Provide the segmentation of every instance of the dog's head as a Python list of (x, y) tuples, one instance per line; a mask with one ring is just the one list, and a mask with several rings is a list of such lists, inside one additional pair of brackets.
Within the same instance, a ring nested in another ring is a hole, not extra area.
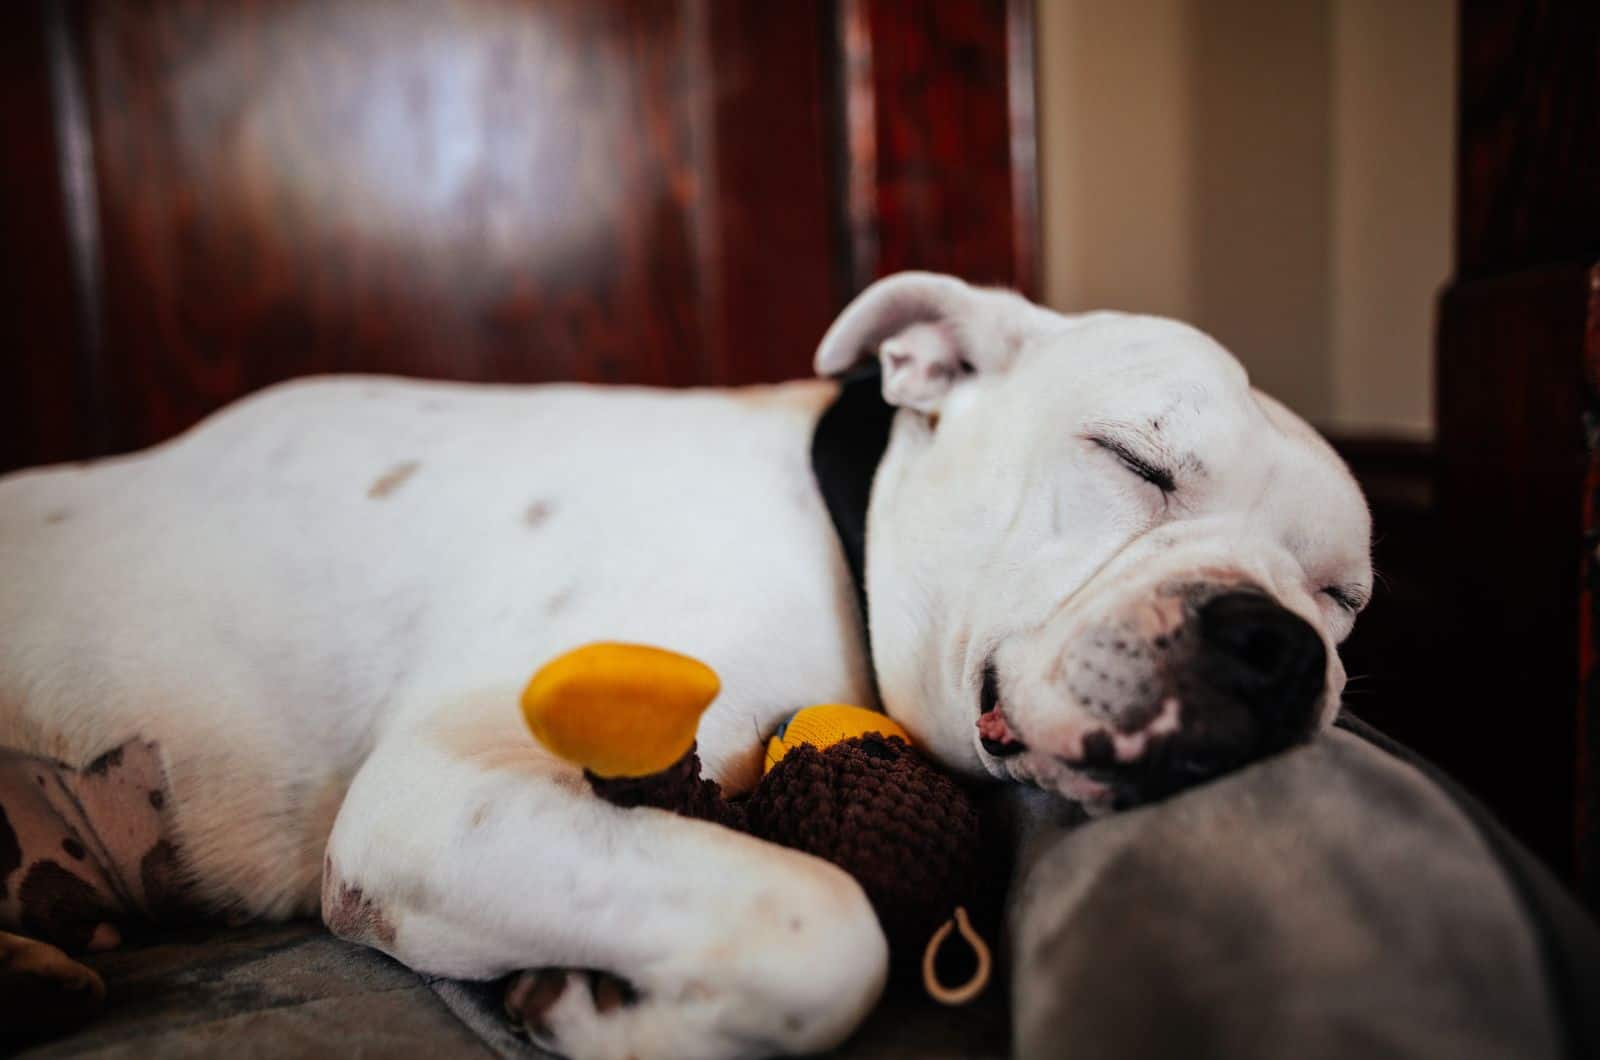
[(816, 369), (833, 376), (874, 351), (882, 363), (884, 396), (899, 409), (873, 488), (868, 521), (866, 575), (871, 643), (885, 707), (950, 767), (1035, 783), (1097, 811), (1159, 797), (1301, 741), (1332, 719), (1346, 678), (1336, 651), (1371, 592), (1370, 518), (1359, 488), (1334, 452), (1303, 420), (1252, 388), (1240, 363), (1202, 332), (1168, 319), (1114, 313), (1057, 315), (1010, 293), (974, 288), (947, 276), (908, 272), (876, 283), (847, 308), (820, 344)]

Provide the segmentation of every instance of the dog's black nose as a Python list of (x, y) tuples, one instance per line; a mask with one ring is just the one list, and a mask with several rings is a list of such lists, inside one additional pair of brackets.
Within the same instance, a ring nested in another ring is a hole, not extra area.
[(1238, 590), (1214, 597), (1200, 608), (1197, 617), (1208, 683), (1218, 692), (1242, 702), (1256, 719), (1266, 747), (1276, 749), (1288, 745), (1305, 729), (1324, 688), (1327, 658), (1322, 639), (1310, 624), (1262, 593)]
[(1150, 741), (1150, 746), (1133, 762), (1083, 761), (1084, 773), (1108, 786), (1118, 806), (1134, 805), (1174, 793), (1290, 747), (1310, 735), (1325, 687), (1327, 654), (1320, 634), (1308, 623), (1259, 590), (1233, 590), (1201, 602), (1184, 628), (1195, 636), (1169, 637), (1169, 674), (1181, 705), (1181, 721), (1176, 730)]

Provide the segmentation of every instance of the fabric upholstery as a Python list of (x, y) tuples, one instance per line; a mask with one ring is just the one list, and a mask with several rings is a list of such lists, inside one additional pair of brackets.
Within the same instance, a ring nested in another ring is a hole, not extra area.
[(1515, 889), (1472, 822), (1446, 793), (1409, 765), (1350, 733), (1335, 731), (1312, 744), (1159, 804), (1074, 829), (1052, 819), (1050, 809), (1030, 797), (1012, 907), (1014, 1021), (1018, 1055), (1298, 1057), (1366, 1056), (1545, 1057), (1560, 1055), (1562, 1040), (1539, 948)]

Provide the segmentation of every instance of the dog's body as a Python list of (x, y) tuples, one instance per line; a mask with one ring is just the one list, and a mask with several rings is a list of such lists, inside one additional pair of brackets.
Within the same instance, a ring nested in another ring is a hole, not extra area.
[[(295, 382), (240, 402), (179, 439), (134, 457), (20, 474), (0, 483), (0, 745), (64, 767), (62, 790), (140, 772), (187, 900), (214, 914), (277, 917), (321, 911), (332, 927), (430, 973), (480, 979), (532, 968), (595, 969), (627, 979), (629, 991), (584, 976), (523, 979), (510, 997), (537, 1033), (574, 1055), (757, 1055), (825, 1047), (849, 1031), (875, 1000), (885, 974), (885, 945), (860, 888), (833, 866), (699, 822), (605, 805), (527, 736), (515, 706), (520, 687), (543, 660), (588, 640), (662, 644), (710, 662), (725, 688), (698, 733), (706, 771), (737, 790), (758, 776), (760, 742), (789, 711), (815, 701), (873, 702), (873, 682), (852, 582), (808, 463), (813, 429), (837, 386), (823, 381), (723, 393), (459, 386), (358, 378)], [(845, 313), (818, 355), (829, 373), (882, 342), (886, 396), (903, 407), (874, 489), (867, 565), (874, 657), (886, 707), (951, 768), (1038, 783), (1099, 809), (1137, 797), (1159, 757), (1166, 791), (1169, 760), (1202, 776), (1292, 742), (1331, 717), (1343, 678), (1332, 650), (1370, 584), (1364, 506), (1333, 454), (1289, 413), (1252, 395), (1233, 362), (1195, 331), (1147, 318), (1065, 318), (939, 277), (887, 280)], [(1271, 632), (1273, 690), (1316, 683), (1287, 721), (1266, 724), (1241, 684), (1169, 646), (1241, 584), (1272, 603)], [(153, 883), (116, 882), (138, 858), (88, 857), (134, 905), (155, 905)], [(1052, 357), (1029, 344), (1114, 346), (1122, 374), (1084, 371), (1086, 348)], [(0, 914), (29, 922), (17, 887), (0, 892)], [(1086, 411), (1043, 401), (1060, 386)]]

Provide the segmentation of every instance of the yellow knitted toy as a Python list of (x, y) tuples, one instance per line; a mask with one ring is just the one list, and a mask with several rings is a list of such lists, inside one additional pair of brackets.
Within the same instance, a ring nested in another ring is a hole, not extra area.
[(903, 728), (883, 713), (848, 704), (822, 704), (803, 709), (792, 716), (768, 742), (764, 772), (768, 773), (793, 749), (800, 746), (810, 746), (821, 750), (846, 740), (872, 733), (900, 738), (910, 745), (910, 736)]

